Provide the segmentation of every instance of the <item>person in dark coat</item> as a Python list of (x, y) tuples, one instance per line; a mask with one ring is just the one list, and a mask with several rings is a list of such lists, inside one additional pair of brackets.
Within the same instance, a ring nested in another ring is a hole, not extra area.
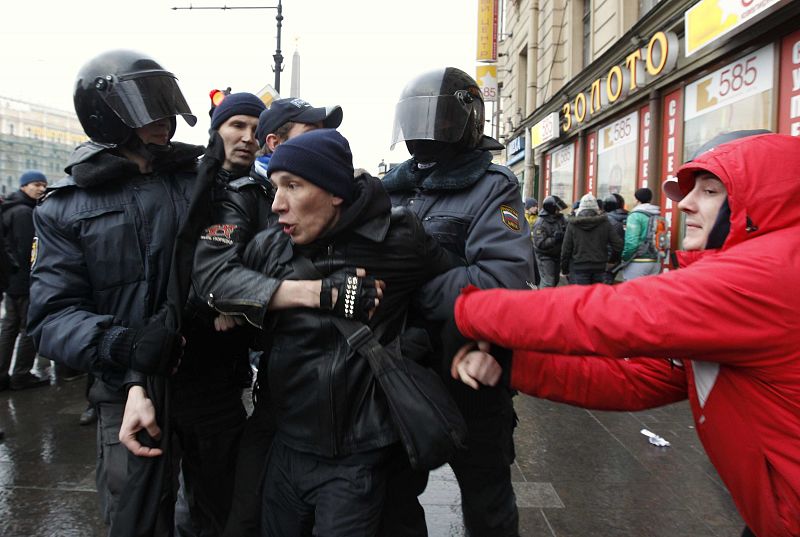
[(570, 283), (582, 285), (590, 285), (594, 283), (603, 283), (609, 260), (609, 247), (611, 251), (611, 258), (618, 256), (624, 245), (623, 241), (612, 228), (605, 214), (599, 210), (595, 197), (591, 194), (586, 194), (581, 199), (575, 216), (569, 218), (561, 254), (561, 272), (569, 275)]
[[(34, 242), (33, 210), (47, 188), (47, 177), (39, 170), (31, 170), (21, 174), (19, 190), (8, 196), (2, 203), (2, 230), (8, 252), (17, 268), (10, 276), (6, 292), (5, 314), (0, 324), (0, 390), (10, 387), (13, 391), (50, 384), (48, 378), (40, 378), (31, 371), (36, 355), (36, 351), (32, 340), (27, 331), (27, 314), (29, 302), (31, 255)], [(16, 344), (16, 359), (10, 379), (8, 373)]]
[(536, 222), (532, 231), (535, 256), (540, 275), (540, 287), (556, 287), (559, 282), (559, 272), (562, 243), (566, 229), (566, 219), (561, 211), (568, 206), (557, 196), (548, 196), (544, 200)]
[[(624, 241), (625, 235), (625, 222), (627, 218), (627, 212), (619, 208), (619, 200), (617, 195), (610, 194), (604, 198), (603, 203), (604, 211), (612, 228), (620, 238)], [(606, 273), (606, 278), (605, 283), (612, 284), (617, 274), (610, 269)], [(619, 258), (614, 256), (610, 244), (608, 249), (609, 259), (609, 263), (612, 264), (619, 262)]]

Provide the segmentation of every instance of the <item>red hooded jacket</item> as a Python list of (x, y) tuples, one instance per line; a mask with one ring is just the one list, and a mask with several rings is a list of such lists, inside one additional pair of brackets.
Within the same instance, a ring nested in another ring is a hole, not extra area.
[(688, 193), (697, 171), (707, 171), (721, 179), (727, 188), (731, 217), (731, 230), (721, 249), (679, 253), (681, 269), (616, 285), (573, 286), (535, 291), (466, 290), (456, 303), (456, 320), (463, 335), (478, 340), (486, 340), (514, 349), (511, 385), (528, 394), (590, 408), (614, 410), (639, 410), (689, 398), (699, 437), (746, 523), (758, 537), (800, 537), (800, 138), (771, 134), (742, 139), (719, 146), (680, 168), (678, 175), (680, 189)]

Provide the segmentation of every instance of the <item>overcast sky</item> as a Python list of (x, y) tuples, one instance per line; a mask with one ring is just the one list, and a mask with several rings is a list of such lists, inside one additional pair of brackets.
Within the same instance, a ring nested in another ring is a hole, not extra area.
[[(126, 2), (115, 0), (17, 0), (4, 2), (0, 38), (0, 95), (72, 111), (72, 87), (79, 68), (93, 55), (113, 48), (130, 48), (149, 54), (177, 76), (183, 92), (199, 122), (193, 129), (180, 120), (175, 140), (201, 144), (207, 142), (209, 91), (214, 88), (255, 92), (274, 81), (272, 56), (276, 47), (276, 10), (171, 10), (175, 7), (228, 6), (275, 6), (278, 0), (141, 0)], [(283, 0), (282, 52), (286, 66), (281, 78), (282, 96), (289, 96), (292, 56), (296, 48), (301, 56), (300, 96), (316, 106), (339, 104), (344, 108), (344, 120), (339, 130), (350, 140), (356, 166), (376, 172), (378, 161), (399, 162), (409, 157), (402, 145), (389, 151), (394, 106), (404, 85), (420, 72), (447, 65), (461, 68), (475, 77), (477, 0)]]

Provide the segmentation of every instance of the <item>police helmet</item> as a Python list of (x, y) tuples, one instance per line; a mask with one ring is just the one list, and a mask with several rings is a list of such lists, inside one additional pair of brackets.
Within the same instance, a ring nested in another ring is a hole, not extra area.
[(450, 66), (423, 73), (409, 82), (403, 90), (396, 108), (391, 147), (402, 141), (432, 140), (457, 145), (466, 149), (503, 149), (502, 144), (484, 134), (485, 110), (481, 91), (475, 80), (462, 70)]
[(165, 118), (170, 118), (172, 124), (170, 139), (174, 134), (176, 126), (175, 116), (181, 115), (191, 127), (198, 121), (191, 111), (177, 84), (176, 77), (151, 58), (138, 52), (127, 50), (113, 50), (101, 54), (92, 59), (81, 68), (76, 79), (73, 97), (76, 113), (86, 134), (97, 143), (122, 144), (130, 138), (134, 129)]

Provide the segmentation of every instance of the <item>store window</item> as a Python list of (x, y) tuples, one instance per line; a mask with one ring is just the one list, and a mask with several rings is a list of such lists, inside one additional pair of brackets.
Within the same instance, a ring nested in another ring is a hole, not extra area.
[(704, 143), (721, 133), (745, 129), (772, 129), (773, 103), (774, 54), (773, 45), (768, 46), (742, 57), (718, 70), (694, 82), (686, 87), (685, 95), (684, 158), (688, 159)]
[(572, 143), (555, 150), (550, 153), (550, 164), (551, 168), (550, 187), (549, 194), (558, 196), (571, 207), (574, 199), (573, 193), (574, 187), (575, 163), (575, 145)]
[(637, 177), (639, 126), (638, 112), (633, 112), (598, 129), (597, 150), (598, 154), (597, 159), (596, 196), (601, 199), (610, 194), (616, 193), (621, 194), (626, 201), (633, 200), (633, 195), (636, 189)]

